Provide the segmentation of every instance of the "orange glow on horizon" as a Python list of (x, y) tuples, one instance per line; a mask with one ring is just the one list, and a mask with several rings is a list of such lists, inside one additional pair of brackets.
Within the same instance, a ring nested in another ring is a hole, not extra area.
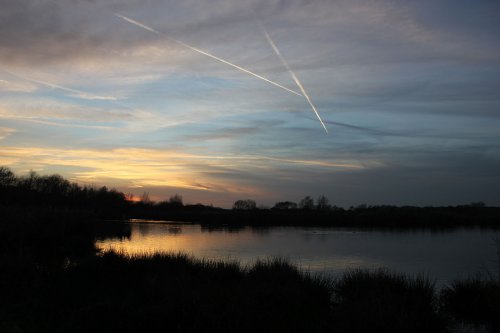
[(345, 170), (357, 170), (378, 165), (374, 162), (361, 164), (354, 161), (342, 161), (291, 159), (254, 155), (211, 155), (181, 152), (174, 150), (147, 149), (141, 148), (93, 149), (73, 149), (30, 147), (4, 147), (0, 148), (3, 165), (11, 167), (21, 172), (33, 170), (45, 173), (56, 172), (76, 183), (94, 185), (105, 185), (109, 187), (120, 188), (125, 192), (149, 192), (152, 200), (163, 199), (155, 189), (169, 188), (173, 191), (196, 191), (200, 194), (204, 192), (213, 193), (213, 195), (194, 195), (194, 201), (203, 197), (213, 202), (217, 201), (215, 193), (255, 198), (274, 197), (266, 184), (254, 184), (243, 177), (239, 179), (233, 174), (253, 174), (265, 172), (267, 176), (272, 177), (285, 167), (326, 169), (341, 172)]

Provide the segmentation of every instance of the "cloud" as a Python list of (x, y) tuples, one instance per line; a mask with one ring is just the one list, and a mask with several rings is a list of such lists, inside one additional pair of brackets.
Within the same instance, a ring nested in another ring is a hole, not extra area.
[(0, 147), (0, 156), (17, 170), (24, 171), (34, 168), (42, 171), (63, 169), (67, 177), (84, 184), (105, 184), (127, 191), (148, 191), (155, 194), (156, 199), (164, 198), (174, 192), (189, 194), (189, 201), (215, 202), (228, 207), (236, 198), (251, 197), (268, 204), (285, 199), (297, 200), (307, 194), (315, 196), (325, 194), (337, 205), (347, 206), (365, 202), (369, 204), (452, 204), (481, 200), (495, 205), (499, 202), (495, 192), (499, 181), (497, 174), (500, 161), (497, 156), (500, 149), (497, 144), (489, 154), (474, 147), (459, 155), (454, 150), (430, 152), (426, 149), (409, 151), (402, 147), (387, 147), (383, 153), (357, 150), (353, 153), (367, 159), (372, 154), (384, 162), (351, 164), (346, 161), (339, 163), (329, 159), (317, 160), (283, 158), (249, 155), (214, 155), (187, 153), (185, 149), (175, 150), (126, 148), (108, 149), (71, 149), (28, 147)]
[(0, 141), (4, 139), (16, 131), (16, 130), (12, 128), (0, 127)]
[(215, 140), (232, 140), (243, 137), (248, 137), (264, 130), (262, 128), (254, 127), (236, 127), (234, 128), (223, 128), (213, 131), (215, 130), (208, 131), (208, 133), (204, 133), (185, 135), (184, 140), (196, 142), (208, 141)]
[[(358, 165), (322, 160), (296, 160), (250, 155), (208, 155), (187, 153), (173, 150), (169, 151), (154, 149), (124, 148), (106, 150), (42, 148), (36, 147), (0, 147), (0, 156), (10, 160), (18, 168), (30, 169), (32, 165), (49, 169), (55, 166), (62, 166), (79, 169), (68, 174), (73, 180), (85, 183), (102, 183), (106, 181), (112, 185), (124, 187), (166, 187), (216, 192), (249, 193), (265, 192), (265, 187), (247, 181), (242, 175), (255, 173), (256, 170), (267, 169), (267, 175), (263, 177), (273, 179), (273, 170), (288, 166), (297, 168), (310, 167), (321, 169), (357, 169), (365, 167)], [(240, 176), (240, 181), (230, 177), (231, 174)], [(86, 171), (79, 171), (83, 167)]]
[(0, 91), (13, 92), (20, 92), (27, 93), (32, 92), (37, 90), (37, 86), (28, 82), (29, 83), (23, 82), (15, 82), (8, 80), (0, 79)]
[[(309, 192), (312, 196), (324, 193), (346, 206), (375, 197), (386, 202), (424, 202), (426, 197), (445, 202), (482, 195), (479, 184), (493, 197), (489, 184), (497, 184), (492, 170), (498, 167), (500, 62), (498, 9), (500, 5), (493, 1), (477, 1), (474, 5), (458, 0), (408, 2), (357, 0), (244, 0), (240, 1), (106, 0), (98, 1), (0, 0), (0, 111), (2, 143), (10, 145), (0, 152), (1, 161), (21, 170), (59, 171), (83, 182), (106, 183), (156, 192), (181, 190), (207, 202), (216, 197), (225, 202), (251, 194), (266, 200), (298, 199)], [(323, 135), (304, 100), (158, 36), (112, 15), (116, 12), (137, 19), (153, 29), (235, 63), (286, 87), (294, 83), (258, 28), (261, 20), (302, 82), (325, 121), (332, 125), (330, 136)], [(427, 179), (440, 186), (433, 193)]]
[[(500, 47), (489, 42), (500, 30), (495, 14), (499, 6), (491, 2), (483, 1), (475, 8), (480, 15), (468, 15), (469, 6), (456, 6), (453, 2), (443, 1), (438, 4), (431, 1), (423, 1), (416, 4), (406, 2), (380, 1), (247, 1), (230, 2), (218, 0), (207, 3), (203, 1), (149, 1), (146, 7), (141, 1), (126, 1), (118, 2), (110, 0), (96, 2), (76, 1), (61, 2), (32, 0), (16, 1), (3, 0), (0, 28), (0, 57), (4, 63), (51, 63), (73, 59), (102, 58), (112, 49), (120, 53), (127, 50), (149, 45), (156, 40), (154, 35), (128, 29), (123, 29), (117, 18), (113, 20), (113, 11), (134, 17), (157, 30), (171, 32), (174, 38), (184, 37), (202, 49), (207, 45), (229, 51), (228, 40), (232, 44), (243, 42), (249, 46), (246, 53), (237, 55), (241, 60), (254, 55), (255, 46), (264, 47), (262, 37), (258, 34), (250, 35), (246, 32), (256, 30), (256, 17), (264, 21), (291, 53), (313, 49), (315, 43), (322, 43), (321, 51), (307, 55), (311, 61), (290, 64), (295, 68), (308, 65), (325, 65), (330, 59), (327, 54), (335, 55), (336, 63), (359, 63), (376, 62), (393, 63), (397, 61), (445, 60), (481, 63), (487, 62), (498, 63)], [(299, 58), (290, 56), (289, 61)]]
[(0, 25), (0, 56), (4, 64), (11, 62), (53, 61), (62, 57), (77, 56), (79, 52), (85, 52), (86, 48), (76, 26), (80, 24), (82, 19), (77, 19), (74, 26), (64, 24), (62, 6), (53, 1), (35, 1), (29, 0), (21, 2), (13, 2), (5, 0), (0, 3), (2, 7), (2, 17)]
[(4, 73), (5, 72), (15, 77), (29, 82), (34, 83), (56, 89), (61, 90), (68, 92), (73, 96), (79, 98), (93, 100), (107, 100), (116, 101), (118, 98), (111, 96), (105, 96), (92, 94), (83, 91), (68, 87), (63, 86), (49, 82), (32, 78), (12, 72), (8, 70), (4, 69)]
[(83, 121), (100, 123), (116, 121), (130, 121), (136, 118), (136, 114), (128, 109), (94, 107), (77, 105), (56, 100), (28, 97), (21, 100), (17, 98), (7, 99), (0, 100), (0, 118), (6, 119), (29, 120), (48, 120), (72, 122), (79, 122)]

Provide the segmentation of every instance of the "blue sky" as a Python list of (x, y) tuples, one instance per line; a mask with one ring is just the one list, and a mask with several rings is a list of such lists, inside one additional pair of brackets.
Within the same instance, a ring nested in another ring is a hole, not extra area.
[[(147, 191), (153, 199), (162, 199), (179, 192), (190, 203), (200, 202), (229, 207), (237, 199), (251, 198), (267, 206), (282, 200), (298, 201), (301, 197), (325, 195), (336, 205), (378, 204), (443, 205), (481, 201), (500, 206), (500, 5), (497, 1), (375, 1), (290, 0), (206, 1), (114, 0), (90, 1), (0, 0), (0, 163), (20, 172), (59, 173), (81, 184), (107, 185), (138, 196)], [(293, 90), (301, 92), (265, 38), (263, 27), (267, 30), (306, 90), (329, 130), (327, 135), (305, 99), (178, 44), (171, 37), (228, 61)], [(118, 18), (116, 12), (159, 31), (159, 35)]]

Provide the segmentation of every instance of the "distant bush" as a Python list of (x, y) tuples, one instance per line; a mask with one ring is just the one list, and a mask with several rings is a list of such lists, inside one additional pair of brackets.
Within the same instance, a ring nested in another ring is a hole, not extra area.
[(320, 196), (319, 196), (316, 202), (316, 209), (325, 211), (326, 210), (330, 210), (331, 208), (331, 204), (330, 206), (329, 200), (326, 196), (322, 195)]
[(257, 207), (256, 203), (254, 200), (248, 199), (246, 200), (237, 200), (233, 205), (233, 209), (236, 210), (255, 210)]
[(272, 209), (279, 210), (284, 210), (297, 209), (297, 204), (294, 202), (289, 201), (286, 201), (282, 202), (277, 202), (272, 208)]
[(299, 208), (305, 210), (312, 210), (315, 208), (314, 199), (313, 199), (309, 196), (307, 196), (300, 200), (300, 201), (298, 205)]
[(8, 168), (3, 166), (0, 166), (0, 187), (6, 187), (14, 185), (14, 184), (16, 180), (15, 174)]

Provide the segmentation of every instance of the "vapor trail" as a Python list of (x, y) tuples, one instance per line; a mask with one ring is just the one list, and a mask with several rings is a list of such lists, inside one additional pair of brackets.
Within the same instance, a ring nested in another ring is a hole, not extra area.
[(53, 88), (69, 92), (73, 94), (72, 96), (82, 99), (91, 100), (102, 100), (107, 101), (122, 108), (137, 112), (138, 110), (134, 108), (122, 103), (118, 101), (118, 98), (111, 96), (101, 96), (92, 94), (79, 90), (59, 85), (50, 82), (39, 80), (29, 77), (24, 76), (10, 71), (6, 69), (1, 69), (1, 71), (5, 72), (13, 76), (23, 80), (39, 84)]
[(302, 93), (302, 94), (305, 98), (316, 115), (327, 134), (328, 134), (328, 131), (324, 123), (306, 91), (298, 78), (293, 71), (292, 71), (287, 62), (281, 54), (279, 50), (273, 41), (268, 33), (265, 29), (263, 29), (268, 42), (285, 67), (290, 74)]
[(79, 90), (59, 85), (45, 81), (39, 80), (32, 78), (27, 77), (10, 71), (5, 69), (1, 69), (5, 72), (11, 75), (26, 81), (28, 81), (46, 86), (53, 88), (62, 90), (73, 93), (76, 97), (84, 99), (93, 100), (105, 100), (116, 101), (117, 99), (116, 97), (108, 96), (101, 96), (92, 94)]
[(114, 12), (114, 15), (130, 23), (149, 31), (162, 36), (174, 42), (192, 50), (196, 52), (228, 65), (239, 70), (262, 80), (278, 87), (299, 96), (304, 96), (304, 95), (275, 82), (255, 73), (221, 58), (202, 50), (178, 40), (171, 37), (137, 21)]
[(126, 21), (130, 23), (140, 27), (144, 29), (159, 35), (162, 35), (162, 33), (156, 30), (141, 23), (137, 21), (122, 15), (118, 14), (119, 13), (114, 13), (114, 15), (125, 20)]

